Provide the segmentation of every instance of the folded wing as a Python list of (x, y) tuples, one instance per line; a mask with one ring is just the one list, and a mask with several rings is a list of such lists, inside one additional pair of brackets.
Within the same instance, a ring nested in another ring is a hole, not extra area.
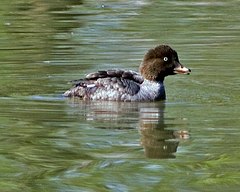
[(124, 100), (128, 95), (132, 96), (138, 93), (140, 89), (140, 85), (142, 84), (144, 80), (142, 76), (138, 73), (130, 70), (120, 70), (117, 69), (113, 70), (106, 70), (88, 74), (84, 79), (80, 79), (72, 81), (74, 87), (64, 93), (64, 96), (73, 97), (80, 97), (84, 99), (92, 99), (119, 100)]

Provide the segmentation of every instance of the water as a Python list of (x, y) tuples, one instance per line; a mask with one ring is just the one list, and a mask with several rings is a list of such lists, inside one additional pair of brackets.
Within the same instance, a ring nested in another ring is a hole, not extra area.
[[(0, 165), (0, 191), (152, 191), (239, 191), (239, 160), (239, 91), (240, 87), (239, 76), (239, 5), (238, 1), (171, 1), (167, 2), (142, 0), (134, 1), (56, 1), (1, 1), (0, 18), (0, 54), (1, 58), (0, 83)], [(169, 44), (178, 51), (181, 63), (192, 69), (192, 74), (188, 76), (181, 75), (168, 77), (165, 82), (167, 97), (167, 102), (140, 103), (88, 102), (64, 98), (60, 95), (71, 86), (67, 82), (99, 69), (116, 68), (137, 69), (146, 50), (160, 43)]]

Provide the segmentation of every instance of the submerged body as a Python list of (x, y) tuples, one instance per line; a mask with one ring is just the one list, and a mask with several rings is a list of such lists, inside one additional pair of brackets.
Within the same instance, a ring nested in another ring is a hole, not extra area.
[(88, 74), (85, 78), (73, 81), (74, 87), (64, 93), (64, 96), (69, 97), (78, 97), (85, 100), (101, 100), (124, 101), (149, 101), (162, 100), (166, 99), (166, 96), (163, 82), (166, 76), (180, 73), (183, 74), (189, 74), (190, 70), (185, 67), (179, 62), (177, 53), (167, 45), (161, 45), (149, 50), (145, 55), (143, 60), (140, 66), (140, 73), (135, 72), (130, 70), (112, 70), (100, 71), (93, 73)]

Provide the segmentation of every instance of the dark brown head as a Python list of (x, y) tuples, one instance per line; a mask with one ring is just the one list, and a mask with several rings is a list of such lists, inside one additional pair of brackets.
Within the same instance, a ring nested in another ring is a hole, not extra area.
[(163, 81), (165, 77), (169, 75), (182, 74), (188, 74), (192, 71), (191, 70), (183, 66), (179, 61), (178, 57), (177, 52), (167, 45), (160, 45), (156, 47), (152, 49), (151, 49), (146, 53), (140, 66), (140, 72), (144, 78), (154, 81)]

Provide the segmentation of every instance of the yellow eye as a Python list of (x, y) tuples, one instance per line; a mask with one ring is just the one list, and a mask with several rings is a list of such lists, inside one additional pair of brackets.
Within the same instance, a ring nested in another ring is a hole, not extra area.
[(168, 57), (164, 57), (163, 59), (165, 62), (168, 61)]

